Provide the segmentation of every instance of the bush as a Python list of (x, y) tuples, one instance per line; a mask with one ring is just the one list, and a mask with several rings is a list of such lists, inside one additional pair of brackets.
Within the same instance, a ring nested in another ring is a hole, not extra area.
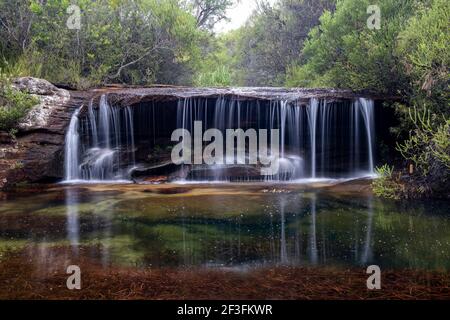
[(15, 90), (11, 86), (10, 81), (8, 77), (0, 72), (0, 131), (4, 131), (11, 132), (15, 129), (22, 118), (26, 116), (30, 108), (38, 103), (37, 99), (33, 97), (28, 94)]
[(394, 168), (387, 165), (382, 166), (376, 169), (378, 177), (377, 179), (373, 181), (372, 186), (374, 192), (376, 196), (391, 199), (400, 199), (403, 188), (401, 184), (394, 178)]
[(223, 87), (230, 86), (232, 81), (231, 78), (231, 74), (230, 69), (224, 66), (220, 66), (215, 70), (208, 72), (203, 72), (198, 74), (195, 83), (198, 86), (205, 87), (212, 86), (219, 87)]
[(417, 173), (413, 176), (414, 184), (421, 192), (428, 192), (432, 194), (448, 194), (448, 185), (450, 178), (450, 120), (446, 119), (440, 120), (438, 116), (430, 113), (430, 111), (425, 109), (422, 113), (418, 112), (416, 107), (413, 112), (409, 114), (416, 128), (411, 134), (409, 139), (402, 144), (399, 144), (397, 148), (404, 158), (413, 163), (417, 169)]
[(450, 197), (448, 187), (450, 180), (450, 120), (444, 119), (439, 121), (438, 117), (426, 109), (422, 112), (418, 112), (416, 107), (414, 111), (410, 111), (410, 117), (416, 129), (411, 131), (410, 138), (403, 143), (397, 145), (398, 150), (414, 170), (408, 174), (394, 174), (394, 169), (386, 165), (377, 169), (379, 179), (373, 182), (373, 189), (375, 194), (381, 197), (394, 199), (405, 198), (442, 197)]
[(409, 82), (409, 86), (412, 90), (411, 100), (413, 100), (412, 105), (426, 105), (434, 113), (440, 113), (449, 114), (448, 104), (449, 94), (448, 88), (450, 57), (448, 46), (450, 42), (450, 35), (448, 28), (448, 22), (450, 18), (450, 3), (446, 0), (432, 0), (431, 5), (419, 7), (413, 18), (409, 20), (407, 27), (398, 35), (398, 44), (396, 50), (396, 55), (400, 57), (400, 60), (403, 67), (403, 72), (407, 75)]

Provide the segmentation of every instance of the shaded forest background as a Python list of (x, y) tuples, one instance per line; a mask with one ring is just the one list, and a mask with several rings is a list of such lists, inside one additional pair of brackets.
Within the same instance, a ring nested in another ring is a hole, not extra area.
[[(9, 89), (8, 80), (19, 76), (32, 76), (46, 79), (54, 83), (82, 89), (113, 83), (121, 83), (137, 85), (164, 84), (207, 86), (269, 86), (346, 88), (356, 90), (369, 90), (382, 94), (398, 96), (401, 102), (391, 103), (388, 107), (394, 108), (399, 118), (399, 126), (391, 129), (397, 138), (397, 150), (403, 157), (405, 166), (412, 163), (415, 174), (409, 174), (406, 182), (389, 165), (379, 169), (382, 179), (375, 189), (380, 195), (396, 198), (428, 194), (448, 194), (450, 163), (449, 76), (450, 2), (445, 0), (280, 0), (273, 5), (258, 0), (258, 8), (242, 28), (223, 34), (214, 33), (216, 23), (227, 19), (227, 11), (238, 0), (77, 0), (0, 0), (0, 130), (11, 131), (33, 102)], [(367, 8), (375, 4), (380, 10), (380, 28), (369, 28), (368, 21), (373, 13)], [(68, 28), (74, 13), (71, 4), (76, 4), (80, 10), (80, 28)]]

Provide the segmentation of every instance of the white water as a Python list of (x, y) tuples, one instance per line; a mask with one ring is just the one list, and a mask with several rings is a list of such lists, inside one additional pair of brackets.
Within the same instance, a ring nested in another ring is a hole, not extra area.
[(375, 135), (374, 132), (374, 101), (360, 98), (359, 101), (360, 107), (363, 117), (367, 134), (368, 143), (369, 157), (369, 172), (374, 172), (373, 146), (373, 140)]
[[(227, 129), (270, 129), (280, 129), (280, 171), (278, 175), (263, 180), (269, 181), (281, 181), (300, 182), (372, 176), (374, 172), (374, 155), (375, 135), (374, 102), (363, 98), (355, 100), (349, 105), (329, 103), (325, 100), (311, 99), (307, 106), (294, 102), (273, 100), (269, 103), (258, 101), (242, 101), (227, 97), (220, 97), (208, 109), (208, 99), (192, 98), (180, 99), (177, 108), (177, 128), (183, 128), (192, 132), (194, 121), (202, 121), (205, 129), (216, 128), (223, 132)], [(82, 108), (76, 111), (72, 117), (66, 138), (65, 159), (66, 182), (128, 182), (130, 170), (138, 165), (136, 161), (135, 120), (135, 109), (131, 107), (121, 108), (109, 105), (108, 96), (104, 95), (99, 99), (97, 107), (92, 101), (81, 117)], [(227, 166), (218, 165), (210, 168), (208, 175), (189, 178), (190, 182), (215, 181), (229, 181)], [(148, 125), (149, 132), (155, 132), (155, 111), (153, 107), (153, 118)], [(236, 178), (235, 181), (252, 181), (253, 177), (244, 175)], [(336, 160), (336, 152), (347, 153), (344, 160)], [(339, 174), (332, 173), (335, 168), (339, 170)]]
[(77, 180), (80, 178), (79, 163), (80, 135), (79, 137), (79, 118), (80, 108), (74, 113), (70, 122), (69, 128), (65, 140), (65, 177), (67, 181), (73, 180)]
[[(72, 118), (66, 138), (65, 161), (65, 182), (74, 183), (98, 181), (111, 182), (122, 182), (127, 181), (129, 169), (121, 167), (121, 158), (126, 157), (126, 163), (131, 167), (135, 167), (135, 153), (134, 120), (133, 111), (130, 107), (124, 108), (112, 107), (108, 102), (107, 95), (102, 95), (99, 100), (98, 111), (93, 107), (93, 101), (90, 102), (83, 122), (80, 122), (80, 116), (81, 108), (75, 112)], [(125, 133), (125, 139), (122, 138), (122, 131), (124, 127)], [(81, 141), (81, 131), (85, 139)]]
[(311, 176), (313, 179), (316, 178), (316, 168), (317, 162), (316, 164), (317, 134), (317, 119), (319, 108), (319, 100), (315, 98), (311, 99), (307, 114), (308, 114), (309, 124), (309, 133), (311, 141)]

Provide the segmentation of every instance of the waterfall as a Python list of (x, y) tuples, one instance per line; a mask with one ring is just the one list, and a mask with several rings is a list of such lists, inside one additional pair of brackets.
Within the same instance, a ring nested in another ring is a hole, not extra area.
[[(274, 129), (278, 127), (276, 114), (276, 110), (279, 110), (279, 119), (280, 137), (281, 141), (280, 146), (280, 173), (271, 180), (293, 180), (302, 178), (304, 171), (304, 162), (302, 157), (298, 155), (298, 151), (300, 148), (300, 137), (301, 115), (299, 106), (282, 100), (277, 104), (271, 104), (271, 129)], [(288, 144), (291, 150), (287, 151), (286, 148)]]
[[(124, 168), (121, 164), (122, 160), (132, 169), (135, 165), (135, 148), (134, 121), (133, 110), (129, 107), (121, 108), (111, 106), (108, 101), (107, 95), (102, 95), (99, 100), (97, 110), (92, 99), (89, 105), (82, 121), (80, 121), (80, 113), (83, 108), (78, 109), (72, 117), (66, 137), (65, 158), (65, 180), (69, 182), (77, 180), (88, 181), (110, 181), (125, 180), (129, 178), (129, 168)], [(125, 139), (121, 135), (124, 129)]]
[(126, 148), (132, 152), (128, 152), (128, 160), (129, 158), (131, 164), (134, 166), (136, 165), (135, 150), (134, 125), (134, 121), (132, 108), (128, 107), (125, 108), (126, 125), (126, 129), (127, 145), (131, 148)]
[(319, 108), (319, 100), (314, 98), (310, 100), (310, 105), (308, 110), (309, 128), (309, 132), (311, 143), (311, 176), (312, 178), (316, 178), (316, 152), (317, 130), (317, 119)]
[[(320, 165), (322, 178), (326, 178), (326, 172), (327, 166), (330, 166), (330, 159), (332, 156), (329, 152), (330, 146), (335, 146), (340, 144), (349, 150), (349, 159), (347, 163), (342, 163), (342, 166), (348, 166), (347, 171), (355, 176), (363, 172), (370, 174), (374, 174), (374, 142), (375, 134), (374, 111), (374, 101), (372, 100), (361, 98), (353, 102), (348, 109), (340, 110), (340, 107), (328, 104), (326, 100), (320, 101), (314, 98), (310, 100), (307, 113), (309, 127), (310, 147), (310, 154), (311, 178), (317, 178), (317, 166)], [(366, 169), (360, 167), (361, 157), (361, 146), (359, 141), (364, 134), (367, 139), (367, 160), (368, 164)], [(336, 134), (336, 129), (340, 124), (340, 120), (349, 126), (348, 139), (348, 145), (344, 145), (342, 141), (344, 134), (340, 133)], [(362, 118), (365, 132), (360, 132), (360, 124)], [(320, 151), (320, 162), (318, 162), (318, 151)]]
[(66, 135), (65, 142), (65, 180), (72, 181), (80, 179), (79, 161), (80, 138), (78, 128), (79, 130), (79, 117), (80, 109), (77, 109), (73, 115), (71, 119), (68, 131)]
[(280, 130), (281, 142), (280, 146), (281, 148), (280, 153), (281, 159), (285, 157), (286, 128), (287, 114), (287, 110), (288, 106), (286, 101), (281, 101), (280, 104)]
[(369, 159), (369, 172), (372, 173), (374, 172), (373, 144), (374, 144), (373, 140), (374, 136), (374, 104), (373, 100), (363, 99), (365, 98), (360, 98), (359, 100), (367, 134), (368, 145)]
[(91, 136), (92, 138), (92, 144), (94, 147), (98, 147), (98, 136), (97, 125), (95, 121), (95, 117), (93, 107), (93, 101), (91, 98), (91, 100), (88, 107), (89, 117), (89, 123), (91, 130), (90, 138)]
[(330, 127), (329, 125), (330, 115), (331, 108), (327, 108), (327, 103), (326, 99), (323, 103), (323, 106), (321, 110), (321, 124), (322, 128), (321, 133), (321, 172), (322, 178), (325, 178), (325, 168), (328, 160), (325, 156), (327, 149), (327, 140), (329, 135)]
[[(248, 164), (251, 154), (245, 153), (245, 164), (242, 160), (230, 165), (227, 161), (210, 166), (202, 164), (202, 159), (194, 159), (194, 165), (185, 164), (180, 167), (187, 180), (202, 181), (251, 181), (255, 180), (276, 181), (295, 181), (303, 179), (332, 178), (351, 178), (373, 174), (375, 163), (375, 114), (374, 101), (362, 98), (351, 100), (328, 100), (312, 98), (308, 101), (273, 99), (263, 100), (253, 99), (242, 99), (236, 96), (202, 97), (179, 98), (177, 102), (153, 102), (130, 106), (117, 106), (110, 104), (106, 94), (95, 100), (91, 101), (86, 108), (82, 107), (73, 114), (66, 137), (65, 158), (66, 180), (105, 181), (129, 180), (134, 169), (144, 167), (148, 164), (144, 151), (150, 154), (153, 147), (163, 150), (174, 144), (170, 141), (171, 132), (181, 128), (193, 133), (195, 121), (201, 121), (203, 130), (216, 129), (226, 136), (226, 129), (259, 130), (267, 130), (270, 139), (271, 130), (278, 129), (280, 134), (280, 169), (277, 175), (261, 177), (259, 168)], [(204, 148), (208, 143), (202, 141)]]
[[(99, 110), (99, 127), (100, 137), (101, 138), (105, 148), (110, 148), (110, 134), (111, 116), (110, 107), (107, 101), (106, 95), (102, 95), (100, 99)], [(93, 114), (93, 118), (89, 120), (94, 122), (96, 121), (95, 116)]]

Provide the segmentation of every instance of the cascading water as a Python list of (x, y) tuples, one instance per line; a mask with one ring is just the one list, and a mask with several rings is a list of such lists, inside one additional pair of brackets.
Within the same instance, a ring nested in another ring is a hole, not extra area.
[(311, 99), (309, 107), (307, 112), (309, 121), (309, 133), (311, 141), (311, 177), (316, 179), (316, 152), (317, 130), (317, 118), (319, 110), (319, 100), (315, 98)]
[(78, 128), (79, 128), (79, 117), (80, 109), (76, 110), (71, 119), (68, 131), (66, 135), (65, 144), (65, 177), (67, 181), (72, 181), (80, 179), (79, 163), (79, 159), (80, 139)]
[[(107, 95), (102, 95), (96, 105), (92, 101), (87, 108), (81, 108), (74, 113), (66, 136), (66, 180), (113, 181), (130, 179), (132, 168), (145, 166), (146, 160), (142, 152), (152, 153), (151, 148), (166, 148), (175, 144), (170, 141), (171, 131), (181, 128), (193, 133), (195, 121), (201, 121), (203, 131), (214, 128), (225, 134), (227, 129), (259, 130), (266, 129), (269, 134), (274, 129), (280, 129), (280, 169), (277, 175), (266, 177), (261, 177), (259, 168), (240, 162), (233, 164), (218, 164), (211, 166), (197, 164), (182, 166), (188, 173), (186, 180), (209, 181), (248, 181), (257, 180), (280, 181), (292, 181), (305, 179), (354, 177), (370, 175), (374, 172), (374, 150), (375, 140), (374, 101), (362, 98), (351, 101), (335, 102), (311, 98), (307, 104), (295, 100), (261, 100), (241, 99), (237, 96), (221, 96), (217, 98), (180, 98), (175, 106), (166, 103), (164, 108), (155, 103), (122, 107), (109, 104)], [(165, 131), (165, 142), (157, 135)], [(203, 147), (207, 145), (207, 141), (200, 141)], [(245, 162), (251, 157), (247, 152)], [(144, 141), (147, 149), (142, 150)], [(165, 125), (161, 120), (168, 121)]]
[[(101, 95), (98, 110), (95, 110), (91, 101), (85, 113), (82, 121), (80, 121), (80, 114), (83, 108), (76, 111), (72, 117), (68, 132), (66, 137), (65, 160), (65, 180), (68, 182), (80, 180), (89, 181), (111, 181), (124, 180), (129, 178), (129, 169), (134, 167), (135, 163), (134, 122), (133, 111), (130, 107), (124, 108), (112, 107), (108, 102), (107, 95)], [(126, 169), (121, 164), (121, 158), (126, 158)], [(125, 128), (125, 139), (122, 138), (122, 129)], [(81, 141), (81, 135), (86, 139)]]
[(363, 117), (367, 134), (368, 143), (369, 161), (369, 171), (372, 172), (374, 171), (373, 147), (374, 129), (374, 101), (360, 98), (359, 101), (360, 107)]

